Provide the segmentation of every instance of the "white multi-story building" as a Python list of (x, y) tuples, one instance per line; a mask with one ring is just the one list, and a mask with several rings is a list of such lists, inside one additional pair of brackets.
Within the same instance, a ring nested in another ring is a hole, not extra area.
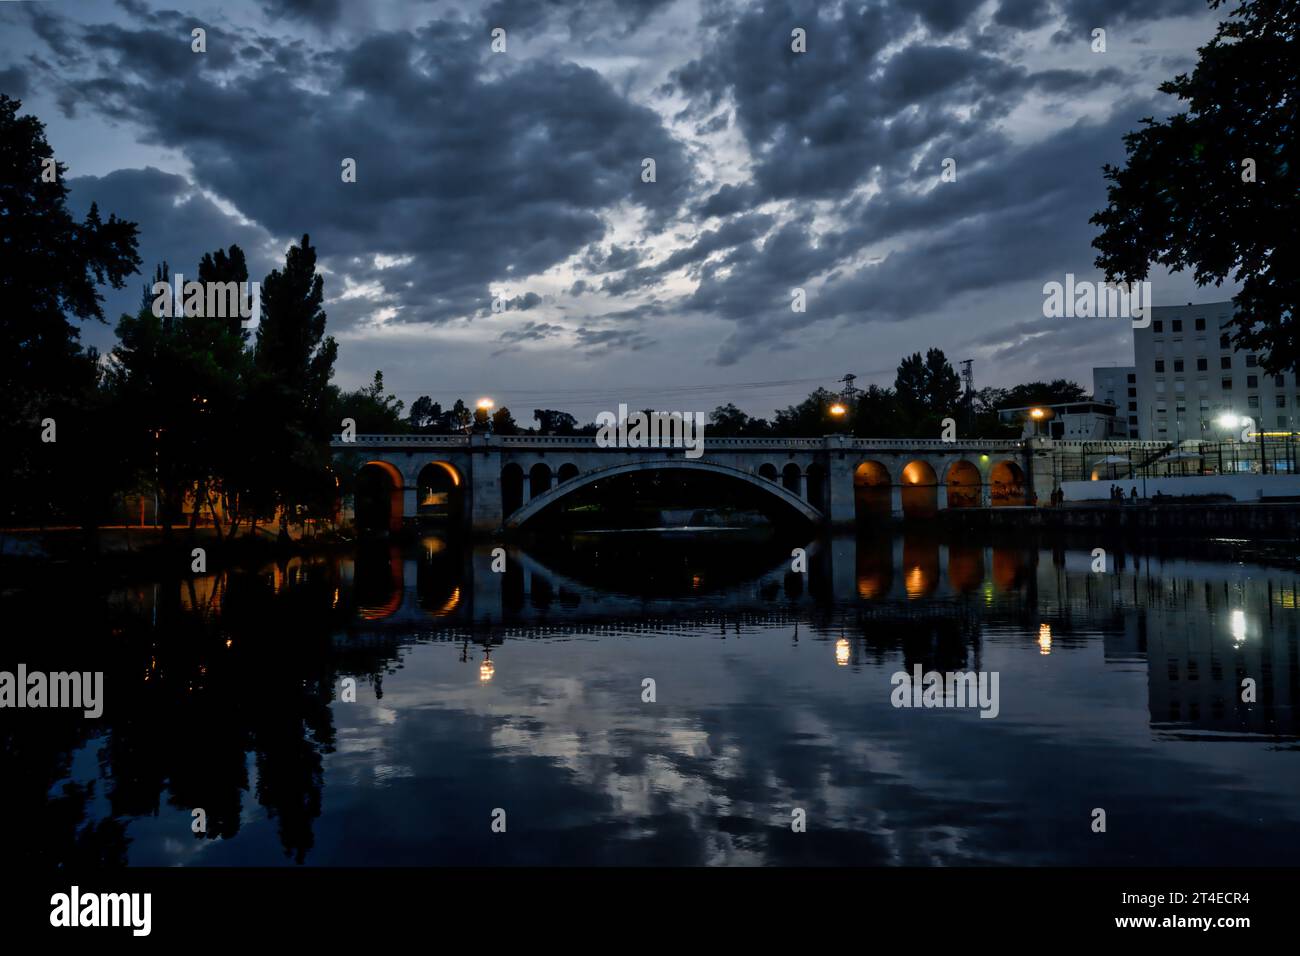
[(1222, 440), (1232, 436), (1219, 421), (1226, 416), (1251, 419), (1259, 431), (1300, 431), (1300, 382), (1295, 374), (1267, 375), (1259, 368), (1257, 354), (1233, 350), (1228, 322), (1234, 312), (1231, 300), (1194, 305), (1153, 307), (1149, 326), (1134, 329), (1136, 396), (1126, 396), (1123, 408), (1130, 423), (1136, 414), (1136, 433), (1140, 439), (1176, 442), (1189, 439)]
[(1113, 404), (1117, 408), (1113, 427), (1116, 436), (1136, 438), (1138, 433), (1138, 405), (1136, 371), (1134, 366), (1093, 367), (1093, 401)]

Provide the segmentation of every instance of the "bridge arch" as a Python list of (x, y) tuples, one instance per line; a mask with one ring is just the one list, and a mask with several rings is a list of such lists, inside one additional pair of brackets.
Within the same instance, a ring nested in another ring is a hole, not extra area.
[(439, 460), (426, 463), (418, 473), (416, 483), (416, 514), (425, 518), (454, 519), (461, 515), (464, 489), (464, 482), (458, 468), (446, 461)]
[(758, 488), (779, 499), (811, 522), (818, 523), (823, 520), (823, 514), (796, 494), (755, 474), (714, 463), (683, 458), (660, 461), (632, 462), (587, 472), (544, 493), (533, 498), (503, 522), (506, 529), (518, 528), (550, 505), (592, 483), (618, 475), (669, 469), (695, 471), (730, 476)]
[(578, 476), (579, 472), (578, 466), (572, 463), (565, 463), (558, 468), (557, 475), (557, 483), (564, 483)]
[(989, 472), (990, 504), (994, 507), (1002, 506), (1025, 505), (1027, 492), (1024, 471), (1015, 461), (1007, 459), (994, 463)]
[(764, 463), (758, 467), (758, 474), (763, 478), (772, 482), (777, 482), (779, 475), (776, 466), (770, 463)]
[(794, 462), (788, 462), (782, 470), (782, 486), (788, 491), (797, 496), (801, 496), (803, 478), (803, 474), (799, 465)]
[(502, 516), (508, 516), (521, 507), (524, 502), (524, 473), (522, 468), (518, 463), (510, 462), (503, 467), (500, 476), (502, 500)]
[(945, 474), (947, 508), (969, 508), (979, 506), (983, 481), (978, 468), (974, 463), (960, 458), (949, 465)]
[(357, 526), (366, 531), (400, 531), (402, 527), (404, 479), (399, 469), (391, 463), (380, 459), (373, 459), (362, 464), (357, 473), (354, 500), (354, 513)]
[(888, 468), (879, 461), (870, 460), (858, 463), (854, 469), (853, 478), (855, 517), (859, 521), (875, 518), (888, 518), (891, 513), (891, 491), (892, 481)]
[(541, 461), (532, 466), (529, 472), (529, 497), (530, 501), (544, 494), (552, 488), (552, 473), (550, 467)]
[(901, 473), (901, 503), (904, 517), (932, 517), (938, 511), (938, 478), (934, 468), (929, 462), (921, 459), (915, 459), (904, 466)]

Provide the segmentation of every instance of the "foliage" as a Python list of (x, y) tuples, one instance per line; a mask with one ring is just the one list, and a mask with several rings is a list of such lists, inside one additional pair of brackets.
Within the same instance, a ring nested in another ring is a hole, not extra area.
[[(1159, 88), (1188, 104), (1188, 110), (1163, 121), (1143, 118), (1143, 128), (1123, 137), (1128, 158), (1123, 169), (1107, 165), (1108, 206), (1090, 219), (1103, 230), (1092, 244), (1100, 251), (1095, 263), (1109, 279), (1144, 280), (1153, 261), (1176, 271), (1191, 268), (1199, 286), (1237, 278), (1242, 290), (1234, 299), (1234, 346), (1260, 353), (1260, 365), (1268, 374), (1300, 370), (1300, 335), (1295, 312), (1300, 293), (1300, 277), (1293, 266), (1300, 243), (1300, 183), (1297, 160), (1300, 55), (1300, 3), (1295, 0), (1245, 0), (1220, 23), (1214, 38), (1199, 51), (1199, 61), (1191, 76), (1180, 74)], [(1254, 182), (1247, 181), (1246, 160), (1254, 164)]]

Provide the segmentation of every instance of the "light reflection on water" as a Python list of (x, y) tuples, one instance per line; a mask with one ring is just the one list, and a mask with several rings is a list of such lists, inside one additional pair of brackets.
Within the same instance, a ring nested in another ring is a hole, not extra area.
[[(1293, 864), (1300, 849), (1296, 699), (1300, 670), (1294, 573), (1212, 561), (1111, 554), (1109, 573), (1093, 574), (1089, 551), (911, 537), (832, 538), (808, 543), (808, 575), (789, 573), (789, 546), (710, 533), (699, 536), (574, 535), (537, 550), (509, 546), (505, 573), (493, 573), (491, 549), (427, 537), (404, 551), (379, 544), (342, 557), (297, 559), (251, 571), (86, 593), (75, 603), (38, 590), (9, 596), (2, 609), (16, 636), (4, 649), (3, 667), (106, 670), (105, 717), (93, 723), (46, 712), (3, 712), (4, 751), (6, 818), (34, 821), (18, 838), (18, 854), (54, 863), (213, 864), (659, 864)], [(893, 708), (891, 674), (921, 670), (999, 672), (999, 717), (980, 720), (977, 710)], [(207, 837), (189, 832), (195, 806), (208, 815)], [(1108, 833), (1090, 831), (1092, 808), (1107, 809)], [(790, 832), (793, 808), (807, 810), (807, 833)], [(491, 812), (506, 809), (507, 834), (490, 832)], [(340, 700), (345, 679), (356, 681), (355, 703)], [(1242, 701), (1244, 680), (1255, 681), (1257, 700)]]

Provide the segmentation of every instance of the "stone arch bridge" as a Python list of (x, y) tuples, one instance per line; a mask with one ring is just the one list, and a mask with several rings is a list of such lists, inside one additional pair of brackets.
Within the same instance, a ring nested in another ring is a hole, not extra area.
[[(705, 438), (702, 457), (688, 460), (683, 449), (598, 447), (594, 437), (468, 435), (440, 436), (359, 435), (352, 441), (332, 441), (336, 467), (367, 476), (370, 497), (386, 501), (385, 524), (395, 530), (424, 516), (444, 516), (480, 533), (520, 528), (548, 506), (601, 478), (641, 471), (680, 469), (730, 477), (767, 491), (792, 512), (816, 524), (849, 525), (869, 514), (884, 517), (924, 517), (945, 509), (1032, 505), (1047, 500), (1052, 489), (1051, 441), (1042, 439), (941, 441), (864, 439), (838, 436), (816, 438)], [(344, 501), (345, 516), (354, 503)]]

